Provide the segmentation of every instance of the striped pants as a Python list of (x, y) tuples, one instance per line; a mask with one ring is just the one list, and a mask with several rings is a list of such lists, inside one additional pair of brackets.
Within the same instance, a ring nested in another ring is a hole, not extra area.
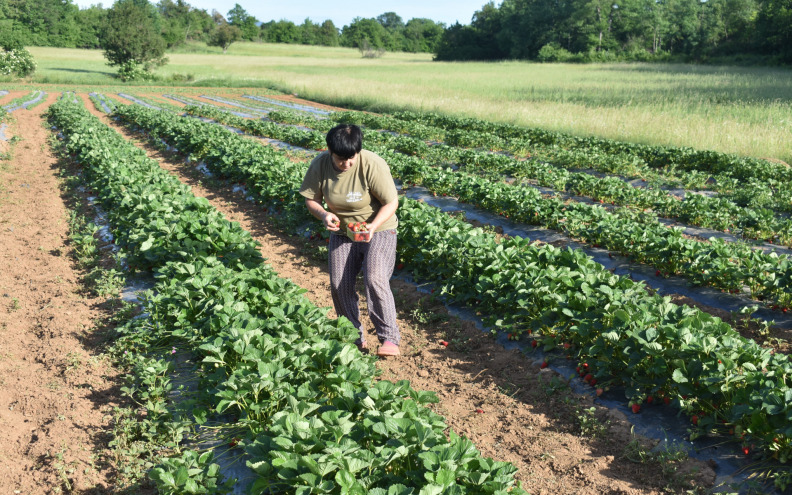
[(363, 270), (369, 316), (376, 330), (378, 338), (381, 343), (388, 340), (398, 345), (400, 340), (400, 334), (396, 321), (396, 312), (394, 299), (389, 283), (395, 264), (397, 236), (396, 230), (385, 230), (374, 233), (370, 242), (354, 242), (345, 235), (331, 235), (329, 246), (329, 261), (331, 292), (336, 313), (349, 319), (360, 331), (363, 338), (363, 330), (360, 321), (359, 299), (355, 287), (357, 275)]

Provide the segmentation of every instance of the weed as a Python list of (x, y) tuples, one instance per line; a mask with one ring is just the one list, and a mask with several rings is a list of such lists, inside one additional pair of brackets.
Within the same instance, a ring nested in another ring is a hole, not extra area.
[(13, 297), (12, 300), (11, 304), (8, 311), (10, 313), (19, 310), (21, 307), (20, 303), (18, 299), (19, 298)]
[(567, 382), (557, 376), (553, 376), (547, 381), (542, 380), (542, 387), (545, 394), (549, 397), (555, 394), (560, 391), (568, 390), (569, 386)]
[(471, 339), (470, 337), (454, 337), (456, 338), (451, 338), (450, 342), (453, 349), (460, 352), (467, 353), (471, 350), (469, 346)]
[(414, 321), (420, 324), (425, 325), (433, 324), (446, 321), (449, 319), (447, 314), (432, 312), (425, 308), (423, 302), (422, 298), (410, 312), (410, 315)]
[(670, 443), (666, 440), (662, 442), (656, 448), (648, 448), (640, 441), (635, 436), (633, 427), (632, 432), (633, 438), (627, 445), (623, 453), (624, 458), (634, 463), (649, 464), (656, 464), (661, 470), (664, 479), (680, 488), (684, 485), (689, 483), (692, 473), (682, 477), (676, 476), (681, 463), (688, 459), (688, 452), (683, 445), (674, 443)]
[(585, 409), (578, 409), (576, 412), (576, 417), (580, 430), (581, 436), (595, 438), (602, 436), (607, 430), (607, 428), (610, 423), (609, 421), (602, 423), (596, 416), (596, 407), (592, 407)]
[(71, 370), (75, 370), (80, 368), (82, 364), (81, 356), (75, 352), (69, 352), (66, 356), (66, 365), (64, 370), (64, 374)]
[(93, 223), (88, 221), (81, 215), (73, 211), (69, 220), (70, 228), (70, 237), (74, 250), (74, 255), (80, 265), (87, 267), (93, 267), (97, 262), (99, 254), (95, 236), (99, 229), (99, 227)]
[(100, 267), (95, 267), (86, 277), (86, 281), (96, 295), (101, 298), (105, 298), (110, 296), (117, 295), (124, 286), (126, 282), (126, 278), (123, 272), (113, 268), (108, 270)]
[(72, 492), (72, 484), (69, 476), (75, 472), (75, 468), (65, 460), (66, 447), (64, 446), (59, 452), (55, 454), (55, 460), (53, 463), (53, 467), (58, 474), (58, 477), (60, 481), (60, 486), (57, 488), (61, 491), (65, 489), (66, 492)]

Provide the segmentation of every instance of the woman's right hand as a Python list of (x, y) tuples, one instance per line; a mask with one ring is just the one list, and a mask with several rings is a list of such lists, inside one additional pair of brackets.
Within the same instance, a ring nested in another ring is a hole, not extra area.
[(332, 212), (328, 212), (324, 218), (324, 223), (327, 229), (331, 231), (340, 231), (340, 221), (338, 217), (334, 214)]

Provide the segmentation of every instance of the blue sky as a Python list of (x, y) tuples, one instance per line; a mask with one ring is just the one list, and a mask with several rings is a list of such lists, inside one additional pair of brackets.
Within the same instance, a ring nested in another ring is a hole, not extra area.
[[(374, 0), (352, 0), (339, 2), (311, 0), (282, 0), (274, 2), (266, 2), (246, 0), (187, 0), (189, 4), (196, 8), (203, 9), (210, 13), (214, 9), (224, 15), (238, 3), (249, 13), (261, 21), (287, 19), (299, 24), (307, 17), (317, 23), (330, 18), (338, 28), (350, 23), (356, 17), (372, 18), (390, 10), (403, 18), (405, 22), (412, 18), (420, 17), (427, 18), (450, 25), (458, 21), (462, 24), (469, 24), (475, 11), (481, 8), (488, 0), (443, 0), (439, 1), (425, 0), (390, 1)], [(74, 3), (81, 7), (86, 7), (100, 2), (96, 0), (76, 0)], [(104, 0), (103, 5), (107, 7), (113, 4), (112, 0)], [(158, 0), (149, 0), (156, 4)]]

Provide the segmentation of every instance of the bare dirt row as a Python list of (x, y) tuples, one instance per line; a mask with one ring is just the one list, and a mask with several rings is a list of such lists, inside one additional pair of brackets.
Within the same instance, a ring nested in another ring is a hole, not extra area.
[[(103, 493), (112, 491), (113, 475), (107, 447), (113, 408), (119, 398), (117, 373), (99, 353), (102, 336), (95, 323), (105, 315), (102, 302), (87, 295), (80, 280), (82, 273), (75, 265), (68, 239), (67, 201), (60, 190), (59, 163), (51, 153), (48, 140), (52, 134), (41, 117), (56, 96), (50, 94), (47, 101), (31, 110), (17, 110), (5, 132), (7, 137), (16, 136), (19, 141), (12, 145), (13, 160), (0, 162), (0, 494)], [(21, 96), (26, 92), (12, 92), (3, 101)]]

